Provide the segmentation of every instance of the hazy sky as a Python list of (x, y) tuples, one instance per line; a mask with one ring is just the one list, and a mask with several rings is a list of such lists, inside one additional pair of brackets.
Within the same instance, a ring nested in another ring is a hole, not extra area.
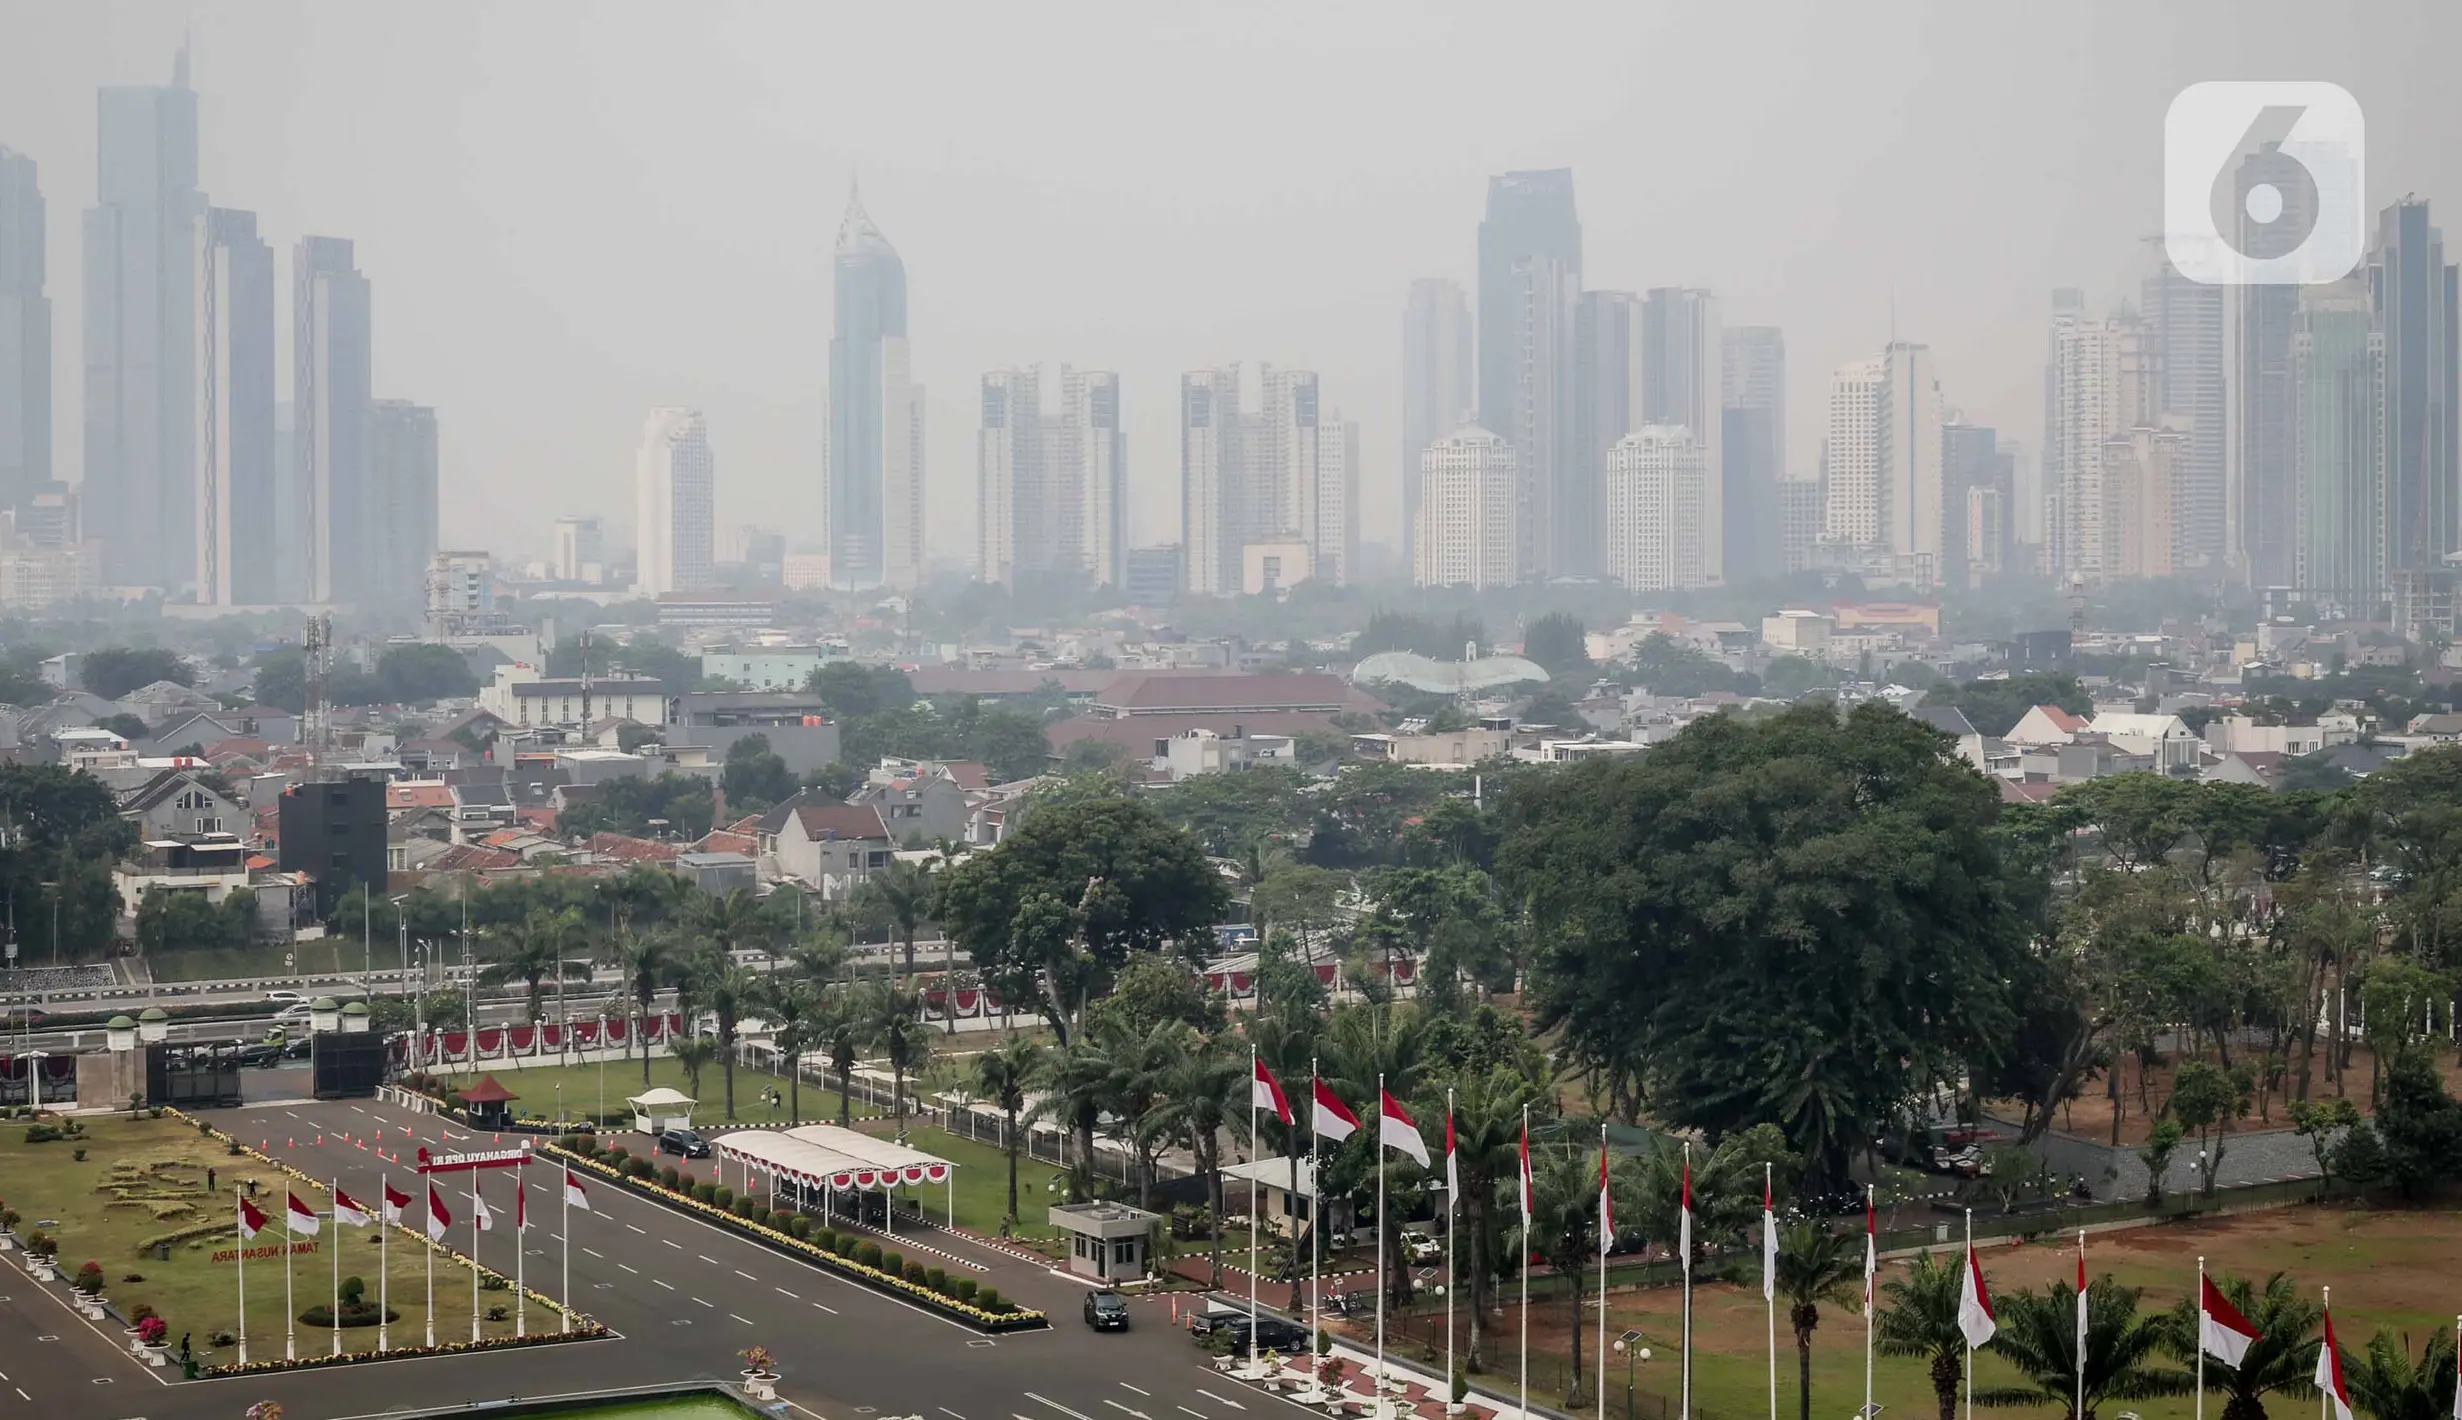
[(2452, 77), (2462, 7), (2446, 0), (2337, 4), (2130, 0), (1425, 4), (1332, 0), (1282, 5), (1054, 0), (1028, 5), (231, 0), (217, 4), (0, 1), (0, 141), (35, 157), (50, 207), (60, 469), (80, 469), (80, 212), (94, 200), (96, 86), (165, 80), (183, 28), (193, 33), (204, 186), (216, 205), (253, 209), (281, 257), (286, 347), (289, 244), (305, 232), (353, 237), (375, 292), (377, 393), (439, 408), (447, 541), (540, 551), (557, 513), (595, 510), (628, 521), (634, 442), (650, 405), (694, 403), (708, 414), (722, 518), (816, 533), (832, 242), (851, 179), (907, 266), (916, 375), (929, 386), (933, 553), (972, 551), (975, 382), (985, 368), (1042, 361), (1121, 371), (1130, 430), (1132, 534), (1139, 543), (1177, 538), (1177, 373), (1233, 359), (1317, 368), (1329, 401), (1362, 425), (1367, 536), (1397, 537), (1400, 304), (1413, 276), (1471, 278), (1486, 175), (1512, 167), (1574, 168), (1591, 287), (1711, 286), (1729, 324), (1781, 324), (1789, 342), (1790, 461), (1811, 472), (1831, 368), (1899, 334), (1933, 345), (1947, 402), (2036, 447), (2048, 288), (2078, 284), (2099, 304), (2135, 295), (2157, 209), (2162, 113), (2181, 85), (2206, 78), (2328, 78), (2354, 91), (2368, 116), (2370, 204), (2418, 191), (2462, 224), (2462, 119)]

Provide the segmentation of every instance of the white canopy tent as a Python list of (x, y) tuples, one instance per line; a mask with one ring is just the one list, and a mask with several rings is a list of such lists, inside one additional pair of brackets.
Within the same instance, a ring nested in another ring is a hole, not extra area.
[(674, 1089), (662, 1086), (625, 1100), (636, 1116), (635, 1128), (638, 1132), (654, 1137), (670, 1128), (689, 1128), (691, 1112), (698, 1101)]
[(753, 1130), (725, 1134), (712, 1142), (722, 1161), (733, 1160), (744, 1169), (747, 1187), (755, 1171), (768, 1176), (773, 1186), (784, 1181), (822, 1191), (825, 1201), (837, 1191), (944, 1183), (948, 1189), (948, 1219), (954, 1228), (954, 1163), (898, 1143), (823, 1123), (780, 1132)]

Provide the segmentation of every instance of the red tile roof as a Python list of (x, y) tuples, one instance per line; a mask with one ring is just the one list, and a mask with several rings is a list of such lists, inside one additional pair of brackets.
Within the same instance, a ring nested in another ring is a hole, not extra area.
[(449, 809), (455, 804), (451, 787), (440, 783), (415, 783), (394, 783), (387, 786), (387, 807), (391, 810), (403, 810), (419, 808)]
[(661, 863), (673, 861), (682, 851), (677, 845), (621, 834), (602, 832), (593, 835), (588, 844), (589, 852), (603, 859), (624, 862)]
[(807, 839), (822, 840), (833, 836), (840, 839), (890, 839), (889, 835), (876, 810), (869, 806), (842, 804), (802, 804), (795, 808), (794, 815)]

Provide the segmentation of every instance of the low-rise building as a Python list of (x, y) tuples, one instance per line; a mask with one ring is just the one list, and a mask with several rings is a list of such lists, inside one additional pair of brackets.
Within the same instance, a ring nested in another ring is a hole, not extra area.
[(844, 900), (865, 877), (888, 867), (897, 844), (874, 808), (835, 802), (806, 790), (779, 805), (761, 819), (757, 832), (759, 873), (765, 881), (793, 881), (819, 891), (826, 900)]

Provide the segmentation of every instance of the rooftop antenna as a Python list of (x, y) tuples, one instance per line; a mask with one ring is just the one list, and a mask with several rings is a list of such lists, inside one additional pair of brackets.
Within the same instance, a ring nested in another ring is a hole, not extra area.
[(321, 612), (310, 617), (303, 638), (306, 690), (304, 728), (311, 765), (321, 765), (329, 737), (329, 708), (327, 704), (327, 680), (332, 631), (330, 614)]

